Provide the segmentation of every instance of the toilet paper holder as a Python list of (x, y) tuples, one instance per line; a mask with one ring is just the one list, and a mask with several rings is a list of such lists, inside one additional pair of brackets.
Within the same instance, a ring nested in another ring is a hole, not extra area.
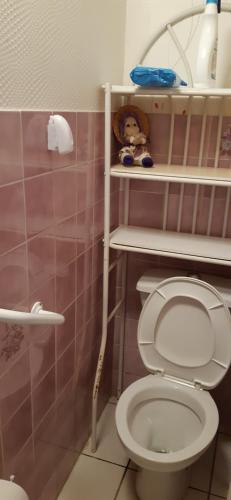
[[(7, 480), (0, 479), (0, 498), (4, 498), (4, 500), (29, 500), (28, 496), (24, 489), (12, 480), (9, 481)], [(15, 476), (10, 476), (13, 477)]]

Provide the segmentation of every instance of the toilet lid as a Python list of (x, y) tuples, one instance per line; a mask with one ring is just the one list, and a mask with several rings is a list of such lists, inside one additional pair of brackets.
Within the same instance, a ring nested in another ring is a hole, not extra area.
[(141, 357), (146, 368), (153, 373), (159, 372), (168, 378), (200, 386), (204, 388), (212, 388), (217, 386), (229, 368), (231, 357), (231, 322), (229, 310), (218, 291), (207, 283), (193, 278), (183, 277), (177, 277), (162, 281), (148, 298), (145, 303), (140, 316), (138, 327), (138, 344)]

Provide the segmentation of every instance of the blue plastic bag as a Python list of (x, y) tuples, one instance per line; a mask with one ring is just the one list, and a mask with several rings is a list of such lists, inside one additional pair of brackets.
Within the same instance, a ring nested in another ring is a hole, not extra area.
[(180, 85), (187, 86), (187, 83), (183, 81), (175, 71), (169, 68), (155, 68), (151, 67), (137, 66), (131, 71), (130, 76), (132, 81), (136, 84), (141, 86), (156, 87), (179, 87)]

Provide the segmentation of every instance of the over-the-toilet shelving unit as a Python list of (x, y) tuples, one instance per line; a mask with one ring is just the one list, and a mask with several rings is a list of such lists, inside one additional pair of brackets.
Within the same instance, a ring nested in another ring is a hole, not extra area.
[[(92, 451), (96, 451), (96, 443), (97, 402), (107, 340), (108, 325), (120, 309), (121, 323), (118, 380), (118, 397), (122, 389), (126, 279), (127, 257), (128, 252), (135, 252), (216, 264), (226, 266), (231, 266), (231, 239), (227, 237), (228, 222), (231, 200), (231, 168), (221, 168), (219, 164), (223, 119), (227, 114), (227, 109), (231, 109), (231, 89), (201, 89), (190, 87), (182, 87), (178, 89), (156, 88), (141, 88), (132, 85), (128, 86), (112, 85), (108, 83), (102, 86), (105, 94), (105, 143), (104, 228), (103, 302), (102, 321), (102, 338), (92, 398)], [(111, 165), (111, 130), (112, 100), (114, 96), (121, 96), (121, 103), (131, 102), (134, 104), (142, 98), (166, 100), (170, 111), (170, 124), (167, 157), (167, 164), (158, 164), (151, 168), (133, 167), (126, 167), (119, 165)], [(137, 180), (165, 183), (164, 203), (162, 217), (162, 229), (153, 229), (129, 225), (129, 192), (131, 180), (135, 182)], [(181, 165), (176, 165), (172, 163), (175, 122), (175, 101), (182, 98), (186, 99), (186, 122), (184, 142), (183, 160)], [(188, 61), (182, 51), (175, 33), (172, 27), (178, 22), (188, 17), (200, 14), (203, 10), (203, 6), (197, 6), (174, 18), (157, 32), (141, 58), (141, 64), (152, 46), (165, 31), (169, 32), (181, 55), (188, 75), (188, 81), (192, 83), (192, 77)], [(124, 197), (123, 223), (111, 232), (110, 209), (110, 194), (111, 180), (114, 176), (121, 180)], [(206, 129), (210, 112), (210, 108), (216, 100), (217, 127), (214, 163), (213, 167), (203, 166), (203, 156), (206, 134)], [(199, 152), (197, 166), (191, 166), (188, 161), (191, 125), (194, 105), (198, 106), (200, 100), (201, 118), (201, 126)], [(122, 296), (112, 311), (108, 313), (109, 283), (110, 271), (122, 263), (121, 282)], [(206, 235), (197, 234), (198, 211), (200, 190), (204, 186), (210, 186), (211, 191), (209, 205)], [(224, 213), (220, 237), (213, 237), (212, 232), (212, 223), (214, 212), (216, 190), (220, 186), (226, 190), (224, 204)], [(194, 185), (194, 201), (191, 232), (186, 234), (182, 230), (183, 204), (186, 184)], [(179, 183), (180, 189), (176, 231), (167, 231), (169, 195), (171, 183)], [(117, 257), (111, 264), (109, 257), (110, 249), (118, 250)], [(231, 4), (224, 4), (222, 10), (231, 14)]]

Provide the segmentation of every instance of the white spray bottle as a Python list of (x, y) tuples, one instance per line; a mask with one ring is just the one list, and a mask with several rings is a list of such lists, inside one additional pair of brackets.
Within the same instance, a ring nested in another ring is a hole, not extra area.
[(196, 68), (194, 87), (199, 88), (210, 88), (216, 86), (216, 78), (217, 56), (218, 28), (218, 0), (206, 0), (205, 11), (201, 19), (201, 35), (199, 43), (198, 54)]

